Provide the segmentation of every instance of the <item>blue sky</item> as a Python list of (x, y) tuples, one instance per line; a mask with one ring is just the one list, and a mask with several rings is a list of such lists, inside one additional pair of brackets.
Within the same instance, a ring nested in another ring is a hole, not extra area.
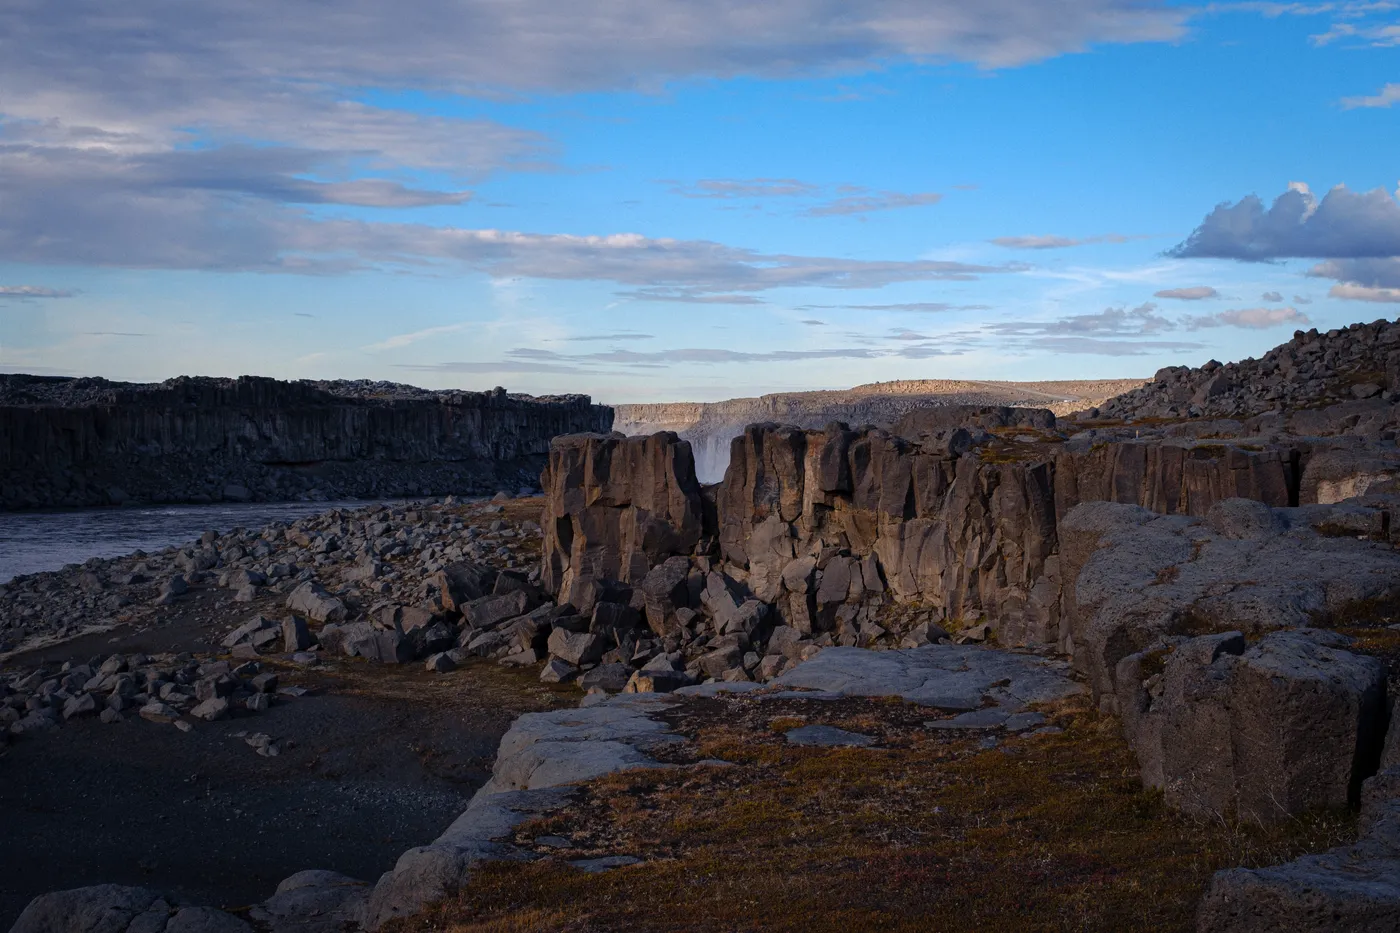
[(360, 0), (325, 7), (310, 0), (18, 2), (0, 9), (0, 370), (155, 380), (183, 373), (385, 379), (432, 386), (589, 393), (604, 401), (707, 399), (905, 378), (1037, 379), (1148, 376), (1161, 365), (1253, 356), (1309, 326), (1327, 328), (1400, 312), (1400, 3), (1234, 4), (913, 0), (738, 2), (578, 0), (562, 10), (543, 0), (421, 0), (396, 7)]

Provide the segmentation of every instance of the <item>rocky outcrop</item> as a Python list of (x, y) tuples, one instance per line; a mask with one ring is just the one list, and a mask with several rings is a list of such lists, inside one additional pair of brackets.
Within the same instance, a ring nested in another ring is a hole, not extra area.
[(704, 535), (704, 518), (700, 491), (689, 446), (665, 431), (645, 439), (593, 434), (560, 438), (553, 444), (541, 482), (548, 500), (542, 522), (544, 532), (542, 582), (549, 591), (587, 615), (600, 600), (599, 587), (607, 583), (640, 584), (651, 569), (670, 556), (690, 554)]
[[(1072, 539), (1061, 549), (1061, 522), (1078, 504), (1101, 501), (1139, 506), (1144, 514), (1204, 516), (1219, 503), (1242, 497), (1270, 507), (1296, 506), (1301, 498), (1333, 498), (1336, 488), (1384, 487), (1400, 460), (1393, 451), (1365, 454), (1347, 443), (1283, 438), (1260, 444), (1254, 438), (1126, 437), (1113, 433), (1064, 439), (1048, 412), (965, 410), (966, 428), (945, 410), (912, 414), (899, 423), (906, 436), (875, 428), (851, 429), (838, 422), (818, 431), (773, 424), (750, 425), (733, 443), (725, 481), (713, 490), (718, 551), (696, 550), (719, 558), (745, 597), (772, 606), (784, 623), (805, 634), (831, 632), (855, 645), (883, 600), (930, 605), (948, 628), (986, 621), (1006, 643), (1058, 643), (1066, 652), (1075, 649), (1074, 626), (1062, 620), (1065, 596), (1098, 540), (1092, 528), (1069, 528)], [(638, 583), (665, 558), (687, 553), (708, 534), (703, 502), (687, 497), (669, 526), (655, 507), (641, 509), (649, 530), (637, 531), (626, 493), (615, 501), (584, 490), (582, 469), (592, 445), (611, 461), (637, 460), (620, 441), (562, 439), (549, 475), (551, 514), (577, 516), (555, 528), (547, 556), (546, 587), (557, 593), (574, 567), (584, 579)], [(640, 461), (688, 462), (688, 444), (672, 433), (647, 439), (650, 451)], [(672, 471), (667, 482), (679, 490), (691, 481)], [(1367, 519), (1387, 523), (1388, 510)], [(630, 544), (650, 537), (652, 547)], [(1355, 524), (1355, 515), (1335, 519)]]
[(812, 430), (834, 421), (889, 426), (911, 411), (945, 408), (1032, 406), (1062, 414), (1096, 405), (1116, 394), (1142, 385), (1141, 380), (1114, 380), (1038, 383), (991, 382), (948, 380), (892, 381), (859, 386), (848, 390), (784, 393), (706, 403), (679, 402), (617, 406), (614, 429), (629, 436), (648, 435), (661, 431), (672, 431), (691, 444), (701, 482), (718, 483), (727, 468), (731, 441), (752, 423), (778, 422)]
[(1317, 428), (1336, 421), (1336, 415), (1317, 414), (1323, 407), (1343, 405), (1347, 414), (1381, 413), (1385, 423), (1394, 429), (1394, 402), (1400, 394), (1400, 323), (1382, 320), (1319, 333), (1316, 329), (1296, 332), (1292, 340), (1266, 353), (1262, 358), (1224, 364), (1212, 360), (1200, 368), (1168, 367), (1160, 370), (1148, 384), (1103, 403), (1092, 415), (1107, 418), (1248, 417), (1274, 412), (1298, 434), (1335, 433)]
[(381, 384), (285, 382), (264, 378), (212, 379), (183, 377), (152, 386), (21, 376), (0, 376), (0, 508), (101, 505), (131, 500), (194, 501), (292, 498), (314, 490), (327, 497), (492, 492), (504, 481), (518, 487), (520, 469), (536, 470), (554, 435), (609, 429), (612, 411), (581, 396), (536, 399), (504, 392), (431, 392)]
[(1276, 509), (1248, 500), (1226, 500), (1209, 511), (1203, 522), (1177, 516), (1160, 517), (1142, 508), (1104, 503), (1081, 506), (1064, 520), (1063, 570), (1074, 586), (1064, 590), (1062, 647), (1071, 654), (1108, 710), (1118, 704), (1120, 662), (1127, 656), (1168, 646), (1164, 640), (1194, 633), (1240, 631), (1254, 637), (1277, 629), (1306, 627), (1345, 613), (1351, 607), (1394, 597), (1400, 589), (1400, 553), (1385, 536), (1373, 541), (1364, 529), (1387, 527), (1399, 501), (1387, 498), (1336, 505)]

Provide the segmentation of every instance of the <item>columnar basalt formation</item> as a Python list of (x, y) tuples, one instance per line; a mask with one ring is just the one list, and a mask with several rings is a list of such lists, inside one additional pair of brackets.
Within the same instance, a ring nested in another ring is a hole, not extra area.
[[(857, 608), (867, 593), (930, 606), (945, 625), (988, 621), (1005, 642), (1075, 646), (1074, 634), (1061, 618), (1066, 593), (1090, 552), (1076, 539), (1062, 550), (1060, 523), (1081, 502), (1111, 502), (1143, 507), (1147, 514), (1206, 516), (1216, 504), (1240, 497), (1278, 508), (1335, 500), (1336, 489), (1373, 483), (1384, 488), (1400, 473), (1400, 458), (1392, 448), (1359, 453), (1344, 439), (1249, 438), (1133, 437), (1109, 430), (1065, 440), (1040, 428), (1010, 428), (975, 438), (965, 429), (917, 432), (915, 440), (875, 428), (852, 429), (839, 423), (817, 431), (764, 423), (751, 426), (733, 442), (727, 478), (714, 489), (719, 560), (751, 597), (774, 607), (784, 621), (805, 633), (847, 629), (833, 602)], [(647, 439), (560, 439), (548, 477), (552, 516), (574, 515), (572, 522), (559, 528), (546, 571), (546, 585), (560, 587), (578, 555), (598, 547), (607, 558), (582, 570), (585, 577), (637, 582), (665, 558), (685, 553), (679, 542), (700, 542), (706, 523), (698, 494), (666, 512), (643, 507), (649, 537), (668, 546), (647, 550), (626, 543), (639, 535), (615, 530), (634, 519), (605, 520), (599, 516), (630, 508), (630, 491), (615, 501), (582, 485), (584, 463), (622, 490), (656, 481), (638, 476), (632, 462), (689, 463), (688, 444), (667, 432)], [(837, 564), (822, 592), (811, 569), (799, 561)], [(835, 576), (848, 577), (857, 564), (860, 584), (836, 594)], [(668, 481), (675, 489), (690, 488), (694, 478), (670, 472)], [(654, 524), (669, 513), (680, 538)], [(1053, 416), (1042, 412), (1039, 424), (1053, 424)]]
[(99, 505), (128, 500), (193, 501), (291, 498), (317, 489), (328, 497), (489, 491), (516, 480), (517, 471), (535, 472), (554, 435), (610, 429), (612, 411), (581, 396), (543, 398), (509, 395), (502, 388), (487, 392), (431, 392), (388, 384), (284, 382), (265, 378), (211, 379), (184, 377), (153, 386), (20, 376), (0, 377), (0, 508)]
[(689, 446), (670, 433), (661, 433), (645, 439), (591, 434), (560, 438), (554, 443), (541, 481), (548, 502), (542, 522), (544, 533), (542, 583), (562, 601), (588, 613), (598, 600), (597, 585), (603, 583), (639, 584), (651, 569), (670, 556), (688, 554), (696, 548), (704, 531), (701, 497)]

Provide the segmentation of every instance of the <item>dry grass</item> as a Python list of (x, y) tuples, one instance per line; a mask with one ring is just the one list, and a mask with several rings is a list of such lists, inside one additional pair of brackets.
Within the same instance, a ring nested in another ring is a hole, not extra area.
[[(395, 929), (481, 933), (492, 931), (908, 931), (1190, 930), (1196, 902), (1214, 870), (1228, 866), (1271, 863), (1349, 840), (1353, 828), (1347, 815), (1318, 816), (1277, 830), (1192, 821), (1166, 811), (1158, 794), (1143, 790), (1116, 721), (1093, 714), (1082, 700), (1053, 714), (1065, 732), (1010, 741), (997, 750), (981, 750), (976, 740), (921, 729), (918, 720), (933, 715), (902, 704), (805, 704), (809, 715), (775, 718), (778, 708), (745, 714), (744, 701), (730, 701), (735, 711), (679, 725), (694, 736), (688, 750), (696, 758), (722, 757), (736, 766), (633, 772), (593, 782), (570, 808), (525, 828), (516, 838), (526, 844), (540, 834), (563, 835), (575, 848), (530, 864), (497, 864), (479, 871), (464, 894)], [(877, 734), (885, 748), (813, 749), (787, 746), (775, 727), (819, 719)], [(582, 875), (561, 860), (605, 854), (637, 854), (647, 862), (601, 875)]]

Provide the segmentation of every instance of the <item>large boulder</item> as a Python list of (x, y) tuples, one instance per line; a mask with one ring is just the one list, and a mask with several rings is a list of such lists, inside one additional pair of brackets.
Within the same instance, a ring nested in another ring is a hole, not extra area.
[(498, 577), (498, 571), (486, 565), (468, 561), (460, 561), (447, 566), (430, 577), (428, 583), (441, 609), (448, 612), (461, 612), (466, 604), (492, 594)]
[(1312, 810), (1343, 808), (1358, 801), (1361, 783), (1378, 765), (1384, 740), (1386, 669), (1380, 660), (1344, 651), (1347, 640), (1335, 633), (1307, 630), (1268, 634), (1251, 646), (1238, 631), (1184, 640), (1167, 654), (1165, 649), (1126, 657), (1118, 667), (1119, 701), (1129, 739), (1139, 758), (1144, 783), (1164, 790), (1168, 804), (1189, 813), (1212, 816), (1231, 814), (1259, 823), (1276, 823)]
[(682, 626), (676, 615), (678, 610), (689, 607), (689, 577), (691, 569), (690, 559), (677, 555), (668, 559), (650, 570), (643, 579), (639, 588), (643, 596), (647, 624), (654, 633), (662, 636), (676, 633)]
[(333, 596), (321, 586), (313, 581), (306, 581), (297, 586), (289, 595), (286, 604), (289, 610), (321, 623), (335, 623), (344, 619), (346, 615), (345, 604), (338, 598)]
[(29, 903), (11, 929), (11, 933), (253, 933), (252, 927), (242, 920), (223, 911), (207, 907), (177, 906), (150, 889), (107, 884), (54, 892), (37, 897)]
[(158, 893), (149, 889), (108, 884), (53, 892), (39, 896), (29, 903), (11, 929), (11, 933), (125, 933), (134, 920), (150, 911), (154, 920), (158, 914), (162, 929), (171, 909)]

